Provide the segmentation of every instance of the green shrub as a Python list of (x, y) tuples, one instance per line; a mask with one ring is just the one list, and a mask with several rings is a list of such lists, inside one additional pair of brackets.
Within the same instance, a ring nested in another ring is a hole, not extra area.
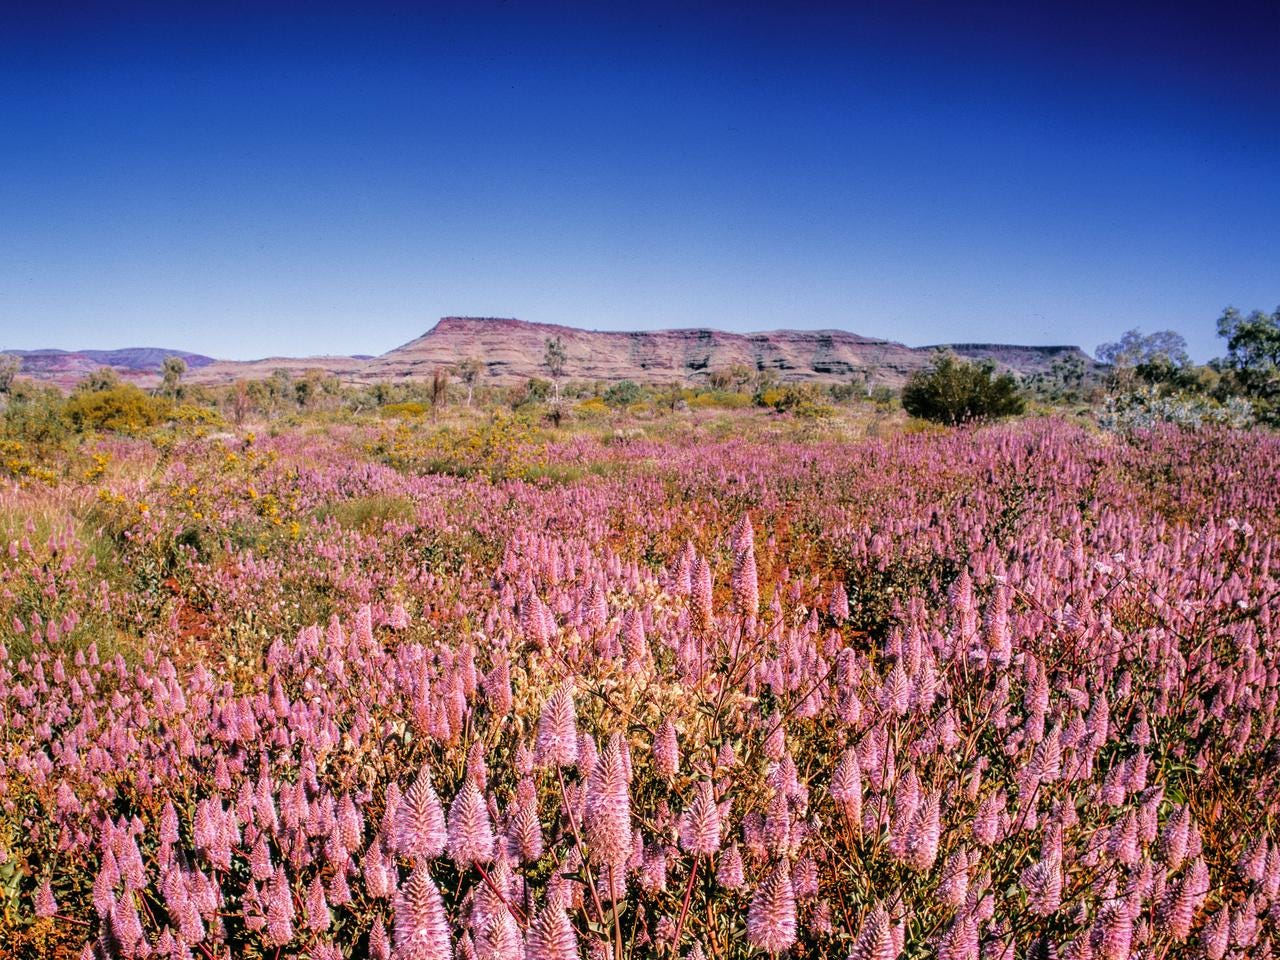
[(32, 443), (42, 444), (56, 442), (69, 436), (70, 428), (65, 415), (66, 399), (56, 388), (21, 381), (12, 388), (7, 405), (3, 408), (3, 432), (8, 436)]
[(132, 384), (119, 384), (106, 389), (77, 391), (66, 403), (66, 416), (75, 429), (82, 432), (94, 430), (127, 433), (135, 433), (162, 422), (171, 414), (170, 402), (152, 397)]
[(603, 394), (603, 401), (611, 407), (625, 407), (633, 405), (641, 400), (643, 393), (642, 387), (630, 380), (624, 380), (609, 387)]
[(382, 415), (388, 417), (419, 418), (425, 416), (428, 408), (423, 403), (412, 401), (389, 403), (384, 405), (379, 409)]
[(688, 401), (691, 409), (707, 409), (716, 408), (737, 409), (749, 406), (753, 400), (746, 394), (721, 391), (711, 391), (698, 394)]
[(206, 406), (189, 403), (181, 403), (173, 408), (170, 416), (175, 423), (196, 426), (221, 426), (225, 424), (225, 420), (216, 409)]
[(936, 358), (931, 368), (914, 373), (902, 391), (902, 404), (907, 413), (919, 418), (948, 425), (992, 419), (1021, 413), (1026, 408), (1016, 380), (1010, 373), (997, 375), (990, 361), (976, 364), (963, 361), (951, 354), (943, 353)]
[(830, 405), (818, 403), (805, 399), (789, 407), (790, 412), (795, 416), (810, 419), (825, 419), (831, 417), (835, 411)]
[(871, 391), (870, 396), (872, 403), (880, 407), (888, 407), (892, 405), (897, 397), (897, 395), (891, 387), (885, 386), (877, 386)]
[(831, 407), (820, 402), (821, 391), (814, 386), (794, 385), (786, 386), (772, 386), (762, 390), (755, 397), (755, 403), (760, 406), (770, 407), (779, 412), (790, 412), (798, 416), (808, 418), (826, 418), (834, 412)]

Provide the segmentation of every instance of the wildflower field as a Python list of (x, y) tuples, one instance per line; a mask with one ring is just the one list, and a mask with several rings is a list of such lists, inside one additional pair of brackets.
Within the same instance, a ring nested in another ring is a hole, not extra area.
[(1163, 430), (1122, 437), (1043, 420), (859, 440), (525, 436), (490, 428), (440, 447), (407, 426), (305, 425), (262, 434), (101, 437), (46, 458), (12, 456), (0, 485), (0, 956), (484, 960), (797, 957), (1083, 960), (1270, 957), (1280, 944), (1280, 438), (1264, 432)]

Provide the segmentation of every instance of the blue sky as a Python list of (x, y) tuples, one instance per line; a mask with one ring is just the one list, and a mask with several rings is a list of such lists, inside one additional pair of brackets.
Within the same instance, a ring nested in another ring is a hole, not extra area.
[(613, 330), (702, 325), (738, 330), (831, 326), (918, 344), (956, 341), (1096, 344), (1133, 327), (1182, 331), (1199, 360), (1221, 353), (1213, 322), (1226, 304), (1274, 309), (1280, 301), (1280, 4), (912, 4), (872, 5), (644, 3), (274, 4), (40, 5), (0, 16), (0, 348), (156, 345), (236, 358), (312, 353), (379, 353), (422, 333), (442, 314), (500, 315)]

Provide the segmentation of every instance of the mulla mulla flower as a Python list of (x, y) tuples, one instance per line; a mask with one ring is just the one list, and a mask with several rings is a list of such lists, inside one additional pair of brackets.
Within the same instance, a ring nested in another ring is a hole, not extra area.
[(1058, 910), (1062, 900), (1063, 877), (1060, 863), (1054, 858), (1046, 858), (1036, 862), (1023, 871), (1021, 881), (1027, 892), (1028, 904), (1033, 913), (1042, 917), (1049, 916)]
[(909, 829), (906, 845), (907, 862), (915, 870), (921, 872), (931, 869), (937, 856), (941, 830), (940, 801), (939, 791), (934, 790), (928, 792), (912, 820)]
[(482, 685), (491, 708), (497, 716), (505, 716), (510, 713), (513, 705), (513, 694), (511, 685), (509, 664), (505, 658), (499, 658), (484, 679)]
[(1172, 811), (1159, 838), (1159, 850), (1162, 859), (1171, 870), (1178, 870), (1187, 854), (1191, 823), (1190, 809), (1184, 804), (1179, 804)]
[(722, 888), (732, 891), (740, 890), (744, 885), (745, 870), (740, 850), (736, 844), (732, 844), (718, 857), (716, 872), (716, 883)]
[(306, 918), (308, 930), (317, 931), (323, 931), (329, 928), (331, 920), (328, 902), (325, 895), (324, 886), (320, 876), (316, 875), (308, 886), (306, 901)]
[(266, 934), (268, 943), (278, 948), (287, 944), (293, 939), (294, 933), (293, 921), (295, 915), (290, 887), (283, 867), (278, 867), (274, 878), (269, 887), (267, 906)]
[(578, 937), (562, 903), (552, 900), (535, 916), (527, 931), (525, 945), (527, 960), (578, 960)]
[(132, 893), (126, 892), (117, 899), (109, 916), (109, 927), (114, 938), (120, 946), (120, 952), (127, 957), (136, 956), (145, 939), (145, 934)]
[[(669, 442), (659, 420), (643, 439), (558, 431), (516, 441), (512, 424), (464, 416), (445, 429), (391, 425), (362, 414), (330, 430), (276, 423), (269, 437), (181, 442), (188, 427), (54, 445), (50, 481), (8, 475), (0, 500), (11, 529), (0, 547), (0, 875), (18, 895), (14, 952), (184, 960), (216, 955), (518, 960), (522, 957), (621, 960), (740, 959), (752, 954), (955, 960), (1250, 960), (1274, 953), (1280, 894), (1279, 803), (1266, 757), (1280, 730), (1277, 657), (1278, 442), (1266, 431), (1147, 429), (1137, 444), (1051, 420), (854, 441), (797, 436), (788, 418), (721, 442), (703, 413), (689, 412), (696, 441)], [(107, 459), (90, 525), (47, 521), (84, 515), (82, 462), (89, 448)], [(122, 571), (143, 571), (162, 552), (165, 582), (140, 590)]]
[(517, 798), (510, 813), (505, 832), (505, 838), (509, 855), (520, 862), (530, 862), (538, 860), (542, 855), (544, 848), (544, 840), (535, 797), (531, 796), (527, 798)]
[(1231, 929), (1229, 908), (1223, 905), (1211, 915), (1201, 928), (1200, 937), (1200, 944), (1207, 960), (1221, 960), (1225, 957), (1230, 944)]
[(711, 855), (719, 850), (721, 843), (721, 814), (714, 796), (714, 786), (705, 780), (699, 787), (691, 804), (681, 817), (679, 831), (680, 846), (687, 853), (695, 855)]
[(833, 772), (828, 790), (843, 815), (855, 830), (859, 829), (862, 813), (862, 775), (855, 750), (851, 748), (843, 753)]
[(838, 621), (848, 620), (850, 613), (848, 594), (844, 582), (837, 582), (833, 588), (828, 605), (828, 615)]
[(643, 616), (640, 610), (634, 609), (627, 613), (623, 623), (623, 651), (629, 672), (637, 672), (643, 669), (649, 657), (649, 651)]
[(969, 888), (969, 862), (967, 850), (962, 846), (950, 854), (944, 864), (937, 890), (939, 901), (948, 906), (956, 909), (965, 903)]
[[(943, 935), (938, 946), (937, 955), (938, 960), (977, 960), (981, 957), (978, 924), (977, 918), (971, 913), (962, 913), (955, 917)], [(886, 946), (884, 941), (878, 944), (867, 943), (868, 948), (880, 947), (880, 956), (887, 960), (897, 956), (897, 951), (890, 935)], [(856, 950), (851, 956), (851, 960), (863, 960)]]
[(452, 960), (452, 948), (449, 922), (440, 893), (424, 862), (415, 866), (396, 894), (394, 906), (394, 940), (395, 956), (400, 960)]
[(1130, 957), (1134, 930), (1133, 919), (1129, 905), (1119, 900), (1113, 900), (1103, 905), (1089, 934), (1089, 942), (1099, 960), (1126, 960)]
[(525, 949), (524, 937), (515, 919), (507, 909), (503, 908), (493, 914), (475, 939), (476, 960), (523, 960)]
[(561, 683), (543, 704), (538, 724), (536, 751), (538, 763), (544, 766), (565, 767), (574, 765), (578, 759), (578, 735), (576, 714), (573, 696), (574, 686), (571, 678)]
[(487, 863), (493, 858), (494, 846), (494, 834), (486, 801), (483, 792), (474, 780), (468, 776), (463, 783), (450, 806), (447, 831), (447, 849), (449, 857), (458, 867), (463, 868), (472, 863)]
[(49, 918), (55, 916), (58, 911), (58, 906), (52, 890), (52, 886), (49, 880), (45, 879), (38, 887), (35, 898), (35, 915), (40, 918)]
[(762, 827), (761, 838), (768, 852), (774, 855), (778, 855), (786, 851), (790, 839), (793, 822), (791, 807), (785, 794), (779, 791), (774, 793), (769, 803)]
[(758, 579), (754, 547), (754, 533), (749, 516), (744, 513), (731, 535), (734, 560), (732, 583), (734, 602), (740, 612), (749, 617), (754, 617), (758, 614), (759, 600)]
[(1198, 906), (1195, 885), (1195, 877), (1190, 872), (1167, 887), (1157, 909), (1156, 917), (1172, 939), (1179, 942), (1187, 939), (1190, 934), (1192, 923)]
[(894, 960), (900, 952), (895, 942), (892, 922), (888, 913), (883, 904), (877, 902), (862, 922), (850, 955), (850, 960)]
[(413, 782), (400, 800), (395, 827), (395, 848), (400, 855), (412, 860), (423, 859), (434, 859), (442, 854), (449, 838), (443, 809), (433, 785), (429, 764), (423, 764)]
[(599, 755), (587, 783), (585, 827), (589, 857), (595, 862), (617, 868), (624, 864), (631, 854), (632, 844), (631, 803), (624, 759), (619, 740), (611, 739)]
[(747, 918), (747, 937), (752, 946), (767, 953), (778, 954), (785, 952), (795, 943), (797, 930), (796, 903), (789, 869), (785, 860), (779, 860), (751, 896)]
[(680, 757), (677, 733), (675, 726), (668, 717), (660, 725), (652, 747), (654, 761), (656, 769), (663, 778), (669, 780), (675, 776), (679, 769)]

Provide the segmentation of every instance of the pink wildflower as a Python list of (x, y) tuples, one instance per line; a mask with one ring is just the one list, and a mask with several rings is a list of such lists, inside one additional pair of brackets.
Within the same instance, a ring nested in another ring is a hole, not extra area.
[(448, 818), (447, 845), (449, 856), (458, 867), (465, 869), (470, 863), (487, 863), (493, 858), (494, 835), (484, 794), (473, 779), (467, 778), (451, 804)]
[(566, 913), (564, 905), (557, 900), (553, 900), (538, 914), (529, 927), (526, 940), (526, 960), (578, 960), (578, 944), (576, 932)]
[(680, 846), (688, 853), (695, 855), (710, 855), (719, 850), (721, 841), (721, 819), (719, 809), (715, 801), (713, 786), (704, 780), (692, 802), (681, 818), (680, 829)]
[(35, 899), (35, 915), (40, 918), (49, 918), (56, 915), (58, 906), (53, 894), (50, 881), (46, 879), (39, 885)]
[(624, 760), (619, 741), (611, 739), (597, 760), (587, 785), (585, 830), (590, 858), (599, 863), (617, 866), (626, 862), (631, 853), (632, 839), (630, 799)]
[(744, 867), (740, 851), (736, 844), (731, 844), (720, 857), (717, 864), (716, 881), (719, 886), (727, 890), (740, 890), (744, 884)]
[(653, 755), (656, 769), (663, 778), (669, 780), (673, 778), (679, 770), (680, 756), (676, 728), (669, 718), (663, 721), (659, 728), (653, 744)]
[(877, 902), (863, 922), (850, 954), (851, 960), (895, 960), (899, 952), (894, 939), (891, 920), (883, 905)]
[(754, 947), (769, 953), (776, 954), (784, 952), (794, 944), (796, 937), (796, 903), (786, 860), (780, 860), (752, 896), (749, 907), (747, 921), (747, 938)]
[(396, 821), (395, 846), (400, 855), (412, 860), (433, 859), (444, 851), (448, 837), (443, 809), (432, 782), (429, 764), (424, 763), (413, 783), (401, 799)]
[(559, 686), (543, 704), (539, 720), (536, 749), (538, 764), (545, 766), (561, 767), (574, 765), (578, 759), (578, 737), (575, 708), (573, 699), (574, 685), (572, 679), (567, 679)]
[(451, 960), (452, 951), (448, 921), (440, 894), (424, 863), (419, 863), (396, 895), (394, 907), (395, 950), (398, 960)]

